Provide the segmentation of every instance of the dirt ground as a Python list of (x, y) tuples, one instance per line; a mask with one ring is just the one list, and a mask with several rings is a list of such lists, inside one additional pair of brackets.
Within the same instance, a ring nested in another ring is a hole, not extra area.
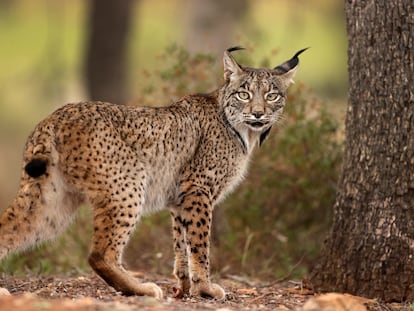
[[(95, 275), (71, 276), (22, 277), (0, 276), (0, 286), (8, 289), (12, 295), (0, 296), (0, 311), (17, 310), (21, 311), (42, 310), (106, 310), (122, 311), (127, 310), (165, 310), (169, 311), (204, 310), (228, 311), (233, 310), (301, 310), (305, 302), (315, 296), (312, 290), (303, 285), (306, 283), (289, 281), (275, 284), (255, 282), (236, 276), (229, 276), (216, 280), (226, 289), (227, 293), (225, 301), (217, 301), (201, 298), (190, 297), (174, 298), (174, 279), (158, 275), (144, 276), (139, 273), (135, 274), (144, 281), (153, 281), (162, 287), (166, 298), (160, 301), (150, 297), (124, 296), (105, 284), (102, 280)], [(412, 311), (412, 307), (408, 304), (383, 304), (374, 300), (363, 300), (362, 308), (341, 309), (340, 302), (339, 307), (331, 309), (318, 308), (314, 309), (310, 308), (305, 310), (359, 310), (378, 311), (387, 310)]]

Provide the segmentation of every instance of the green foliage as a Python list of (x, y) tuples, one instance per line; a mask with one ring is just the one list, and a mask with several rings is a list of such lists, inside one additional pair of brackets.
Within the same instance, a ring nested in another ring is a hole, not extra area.
[[(291, 89), (283, 121), (272, 129), (272, 133), (262, 147), (256, 151), (251, 162), (251, 168), (247, 178), (237, 190), (215, 211), (213, 233), (212, 266), (220, 272), (244, 274), (259, 277), (277, 278), (288, 274), (293, 277), (303, 275), (315, 261), (330, 222), (338, 170), (341, 159), (341, 141), (336, 120), (314, 96), (299, 83)], [(141, 96), (135, 100), (140, 105), (164, 105), (184, 95), (196, 92), (208, 92), (216, 89), (222, 80), (222, 62), (208, 55), (192, 55), (178, 46), (172, 46), (159, 58), (164, 65), (162, 70), (143, 72), (150, 82), (141, 84), (139, 92)], [(66, 234), (55, 243), (51, 243), (22, 256), (12, 256), (0, 266), (0, 270), (8, 273), (29, 270), (39, 273), (53, 273), (76, 269), (86, 270), (92, 223), (89, 209), (82, 208), (78, 219)], [(172, 270), (173, 259), (171, 231), (168, 211), (144, 217), (130, 243), (124, 258), (129, 268), (169, 274)], [(244, 57), (241, 52), (237, 57)], [(259, 65), (269, 62), (264, 60)]]
[(200, 54), (192, 55), (184, 49), (175, 45), (171, 45), (166, 50), (159, 58), (159, 61), (164, 64), (163, 69), (150, 72), (144, 69), (144, 74), (145, 78), (143, 84), (141, 94), (134, 102), (138, 105), (142, 105), (157, 106), (166, 105), (183, 96), (194, 93), (200, 93), (212, 90), (218, 87), (219, 75), (221, 71), (221, 67), (217, 65), (217, 59), (208, 54)]

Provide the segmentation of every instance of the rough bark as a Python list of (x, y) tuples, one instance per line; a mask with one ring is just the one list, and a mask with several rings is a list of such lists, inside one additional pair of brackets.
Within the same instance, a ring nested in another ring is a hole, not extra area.
[(333, 227), (323, 250), (320, 264), (312, 272), (311, 279), (316, 288), (323, 291), (340, 291), (390, 301), (414, 301), (414, 67), (414, 2), (410, 0), (346, 0), (348, 43), (349, 99), (346, 123), (346, 139), (343, 169), (339, 184), (334, 211)]
[(85, 72), (87, 88), (90, 99), (95, 100), (100, 100), (123, 104), (126, 100), (128, 95), (127, 88), (126, 61), (127, 43), (131, 20), (134, 0), (124, 0), (120, 1), (106, 0), (91, 0), (89, 15), (90, 31), (87, 41), (85, 64)]

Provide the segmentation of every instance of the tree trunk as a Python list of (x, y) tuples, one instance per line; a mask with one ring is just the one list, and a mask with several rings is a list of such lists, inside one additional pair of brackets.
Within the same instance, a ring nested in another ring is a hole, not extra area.
[(347, 30), (348, 34), (349, 100), (346, 122), (346, 138), (344, 162), (335, 204), (333, 228), (322, 252), (321, 261), (311, 274), (311, 279), (317, 290), (326, 291), (340, 291), (390, 301), (414, 301), (414, 67), (414, 2), (410, 0), (346, 0)]
[(117, 1), (111, 0), (91, 0), (91, 4), (89, 16), (90, 28), (89, 27), (90, 34), (87, 42), (85, 66), (85, 71), (87, 87), (90, 99), (97, 100), (107, 101), (121, 104), (125, 102), (128, 97), (126, 75), (127, 42), (130, 26), (134, 0), (128, 0)]

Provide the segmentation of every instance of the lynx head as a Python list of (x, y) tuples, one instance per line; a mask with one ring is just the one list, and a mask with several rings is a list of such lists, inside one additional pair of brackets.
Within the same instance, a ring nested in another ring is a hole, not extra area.
[(272, 69), (264, 68), (252, 68), (239, 65), (235, 60), (230, 53), (243, 48), (235, 47), (225, 51), (223, 60), (224, 66), (224, 75), (225, 83), (221, 91), (221, 102), (225, 117), (232, 129), (237, 132), (246, 148), (249, 149), (256, 141), (261, 145), (263, 141), (267, 136), (273, 124), (278, 121), (283, 111), (286, 98), (286, 92), (294, 77), (299, 61), (298, 57), (305, 49), (299, 51), (289, 60), (282, 64)]

